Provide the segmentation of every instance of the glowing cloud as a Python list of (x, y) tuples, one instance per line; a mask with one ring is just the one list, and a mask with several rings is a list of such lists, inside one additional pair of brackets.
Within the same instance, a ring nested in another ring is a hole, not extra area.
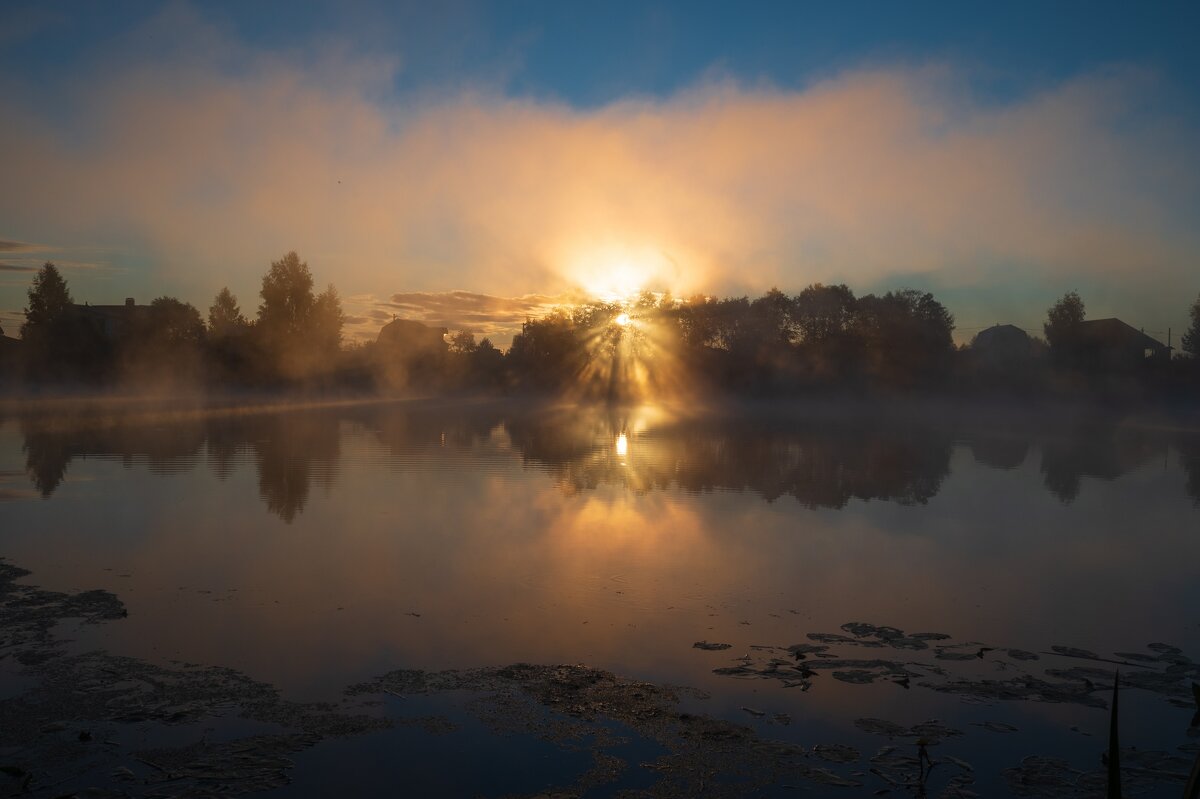
[[(663, 100), (632, 100), (586, 111), (551, 102), (469, 92), (417, 102), (380, 99), (390, 66), (323, 57), (314, 63), (239, 52), (236, 71), (225, 66), (238, 46), (226, 41), (210, 57), (189, 53), (176, 64), (100, 69), (64, 90), (69, 107), (41, 115), (11, 83), (0, 89), (8, 120), (0, 129), (9, 191), (0, 194), (1, 234), (67, 243), (117, 241), (138, 249), (149, 293), (176, 292), (201, 305), (226, 283), (249, 305), (269, 260), (295, 248), (345, 296), (468, 289), (502, 297), (582, 291), (613, 300), (643, 289), (719, 293), (799, 288), (812, 281), (846, 281), (861, 289), (893, 280), (992, 285), (1021, 298), (1079, 276), (1100, 276), (1115, 288), (1137, 286), (1160, 310), (1175, 302), (1200, 251), (1194, 224), (1200, 190), (1193, 133), (1169, 112), (1153, 76), (1132, 70), (1086, 75), (1002, 103), (972, 94), (968, 77), (949, 67), (851, 71), (796, 91), (711, 83)], [(347, 309), (373, 331), (387, 303), (365, 302)], [(4, 306), (20, 301), (6, 288)]]

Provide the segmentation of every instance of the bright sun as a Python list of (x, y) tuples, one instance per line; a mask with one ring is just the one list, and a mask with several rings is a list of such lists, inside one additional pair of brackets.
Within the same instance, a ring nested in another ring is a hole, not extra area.
[(631, 321), (631, 317), (626, 313), (620, 313), (615, 319), (616, 324), (620, 326), (625, 326), (629, 325)]
[(609, 303), (625, 303), (635, 298), (644, 290), (664, 282), (665, 258), (659, 251), (649, 247), (635, 247), (609, 244), (579, 249), (579, 254), (567, 261), (571, 278), (590, 298)]

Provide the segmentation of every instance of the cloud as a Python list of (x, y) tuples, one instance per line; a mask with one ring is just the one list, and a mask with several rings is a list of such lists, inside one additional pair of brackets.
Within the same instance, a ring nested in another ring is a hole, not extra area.
[(973, 93), (970, 74), (949, 65), (860, 69), (790, 90), (716, 81), (664, 99), (630, 99), (586, 111), (550, 101), (505, 96), (495, 91), (398, 100), (385, 92), (390, 65), (322, 53), (312, 58), (243, 52), (227, 41), (211, 62), (191, 51), (177, 62), (96, 69), (64, 91), (69, 126), (17, 107), (0, 134), (12, 183), (28, 189), (0, 196), (0, 213), (13, 230), (49, 231), (64, 241), (136, 241), (165, 290), (208, 296), (226, 282), (245, 297), (269, 262), (292, 248), (308, 260), (320, 284), (332, 279), (345, 295), (391, 293), (396, 312), (488, 331), (523, 320), (522, 299), (583, 291), (618, 294), (644, 286), (684, 294), (757, 292), (774, 285), (793, 291), (813, 281), (845, 281), (859, 289), (895, 282), (1000, 287), (1018, 303), (1040, 287), (1039, 309), (1080, 276), (1113, 285), (1115, 294), (1143, 293), (1164, 309), (1177, 298), (1200, 254), (1194, 219), (1200, 207), (1200, 180), (1193, 131), (1171, 113), (1169, 91), (1151, 74), (1130, 68), (1083, 75), (1000, 102)]
[(0, 240), (0, 252), (16, 252), (35, 251), (40, 249), (37, 245), (16, 241)]
[(27, 272), (37, 271), (37, 267), (26, 265), (0, 262), (0, 271)]
[(383, 299), (368, 294), (347, 298), (346, 307), (362, 312), (347, 316), (347, 334), (355, 338), (374, 339), (380, 328), (395, 317), (420, 321), (431, 326), (473, 332), (478, 338), (487, 337), (502, 348), (507, 346), (526, 320), (542, 316), (558, 307), (571, 306), (586, 298), (577, 292), (554, 295), (531, 294), (515, 297), (500, 297), (462, 290), (443, 292), (400, 292)]

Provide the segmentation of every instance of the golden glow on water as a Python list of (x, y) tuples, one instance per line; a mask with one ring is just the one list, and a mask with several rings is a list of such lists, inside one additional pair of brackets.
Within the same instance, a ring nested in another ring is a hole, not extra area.
[(625, 433), (618, 434), (616, 441), (616, 454), (620, 457), (625, 458), (628, 454), (628, 439)]

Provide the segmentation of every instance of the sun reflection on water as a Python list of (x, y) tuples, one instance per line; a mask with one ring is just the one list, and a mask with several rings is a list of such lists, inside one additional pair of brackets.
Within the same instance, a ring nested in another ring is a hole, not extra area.
[(621, 433), (617, 436), (615, 447), (617, 456), (624, 458), (628, 453), (628, 439), (626, 433)]

